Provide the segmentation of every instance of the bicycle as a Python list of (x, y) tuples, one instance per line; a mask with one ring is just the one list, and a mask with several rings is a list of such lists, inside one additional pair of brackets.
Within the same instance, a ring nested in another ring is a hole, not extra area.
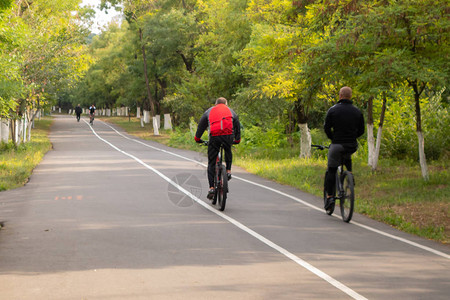
[[(333, 193), (336, 200), (339, 200), (340, 204), (341, 218), (342, 216), (343, 221), (349, 223), (352, 218), (353, 213), (354, 209), (354, 181), (353, 174), (347, 170), (344, 170), (344, 162), (342, 157), (341, 162), (336, 173), (336, 187)], [(327, 202), (327, 195), (326, 182), (327, 172), (325, 173), (324, 186), (323, 196), (324, 202), (325, 206)], [(320, 149), (320, 150), (329, 149), (329, 146), (315, 145), (310, 145), (313, 147)], [(332, 215), (336, 205), (332, 205), (326, 212), (328, 215)], [(337, 190), (337, 196), (335, 195)]]
[[(220, 211), (224, 211), (226, 203), (227, 197), (227, 193), (229, 192), (228, 185), (228, 178), (225, 166), (222, 159), (223, 157), (223, 145), (221, 145), (216, 161), (215, 167), (214, 186), (214, 196), (212, 200), (212, 205), (216, 205)], [(204, 141), (202, 144), (206, 146), (208, 145), (208, 141)]]
[(93, 125), (94, 117), (95, 117), (95, 113), (91, 113), (90, 116), (90, 124)]

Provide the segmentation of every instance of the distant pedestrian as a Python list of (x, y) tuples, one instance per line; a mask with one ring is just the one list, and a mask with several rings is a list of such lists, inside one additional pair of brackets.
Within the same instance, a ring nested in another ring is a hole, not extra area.
[(81, 115), (82, 111), (82, 107), (81, 109), (80, 104), (78, 104), (76, 108), (75, 107), (75, 111), (77, 120), (78, 123), (80, 120)]

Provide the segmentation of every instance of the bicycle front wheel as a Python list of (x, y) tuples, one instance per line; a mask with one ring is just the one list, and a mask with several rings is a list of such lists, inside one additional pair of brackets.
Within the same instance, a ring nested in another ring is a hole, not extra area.
[(217, 195), (218, 193), (218, 206), (220, 211), (224, 211), (226, 203), (227, 196), (228, 190), (228, 178), (226, 173), (225, 166), (222, 165), (221, 171), (219, 177), (219, 189)]
[(342, 183), (344, 194), (343, 194), (341, 199), (340, 200), (340, 206), (341, 214), (343, 221), (348, 223), (351, 219), (353, 214), (354, 206), (354, 186), (353, 175), (349, 172), (344, 170), (342, 178)]

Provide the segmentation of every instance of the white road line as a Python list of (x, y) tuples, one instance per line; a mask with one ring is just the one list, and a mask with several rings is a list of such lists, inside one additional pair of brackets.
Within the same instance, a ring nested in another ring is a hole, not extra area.
[(172, 185), (180, 191), (188, 196), (193, 200), (211, 212), (219, 216), (260, 241), (270, 247), (282, 254), (309, 271), (327, 282), (348, 295), (354, 299), (363, 300), (368, 300), (366, 298), (330, 276), (297, 256), (249, 228), (236, 220), (217, 210), (188, 191), (157, 170), (133, 155), (126, 152), (99, 136), (93, 128), (88, 124), (90, 128), (96, 137), (110, 146), (119, 152), (131, 158), (146, 168), (152, 171)]
[[(350, 223), (365, 229), (384, 236), (410, 245), (421, 249), (445, 258), (450, 260), (450, 255), (445, 253), (409, 240), (382, 231), (360, 223), (353, 221)], [(313, 209), (318, 211), (323, 212), (323, 209), (313, 205), (305, 201), (293, 196), (275, 189), (271, 188), (255, 182), (233, 175), (233, 178), (237, 179), (256, 186), (269, 190), (273, 192), (291, 199)], [(109, 127), (122, 137), (158, 151), (160, 151), (201, 165), (207, 168), (207, 165), (200, 162), (177, 154), (172, 152), (149, 145), (141, 141), (128, 137), (124, 135), (108, 124), (104, 123), (105, 125)], [(337, 218), (341, 217), (337, 215), (332, 215)]]

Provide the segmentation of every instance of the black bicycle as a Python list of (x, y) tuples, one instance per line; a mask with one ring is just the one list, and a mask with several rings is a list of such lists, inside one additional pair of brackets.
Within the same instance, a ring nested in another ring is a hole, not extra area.
[(93, 125), (93, 122), (95, 117), (95, 113), (90, 113), (90, 124)]
[[(353, 214), (354, 208), (354, 179), (352, 173), (347, 170), (344, 170), (344, 163), (341, 157), (341, 163), (336, 173), (336, 187), (332, 194), (336, 200), (339, 200), (340, 204), (341, 215), (344, 222), (350, 222)], [(326, 171), (324, 182), (324, 189), (323, 193), (324, 205), (326, 205), (327, 201), (327, 194), (326, 181), (327, 173)], [(332, 215), (335, 208), (335, 204), (326, 210), (327, 215)], [(329, 149), (329, 146), (315, 145), (310, 145), (313, 147), (320, 149), (320, 150)]]
[[(214, 187), (215, 191), (214, 192), (214, 196), (212, 200), (212, 205), (216, 205), (220, 211), (224, 211), (226, 203), (227, 196), (228, 190), (229, 192), (228, 185), (228, 178), (225, 165), (223, 163), (223, 145), (221, 145), (220, 150), (217, 157), (215, 166)], [(204, 140), (203, 145), (207, 146), (209, 142)]]

